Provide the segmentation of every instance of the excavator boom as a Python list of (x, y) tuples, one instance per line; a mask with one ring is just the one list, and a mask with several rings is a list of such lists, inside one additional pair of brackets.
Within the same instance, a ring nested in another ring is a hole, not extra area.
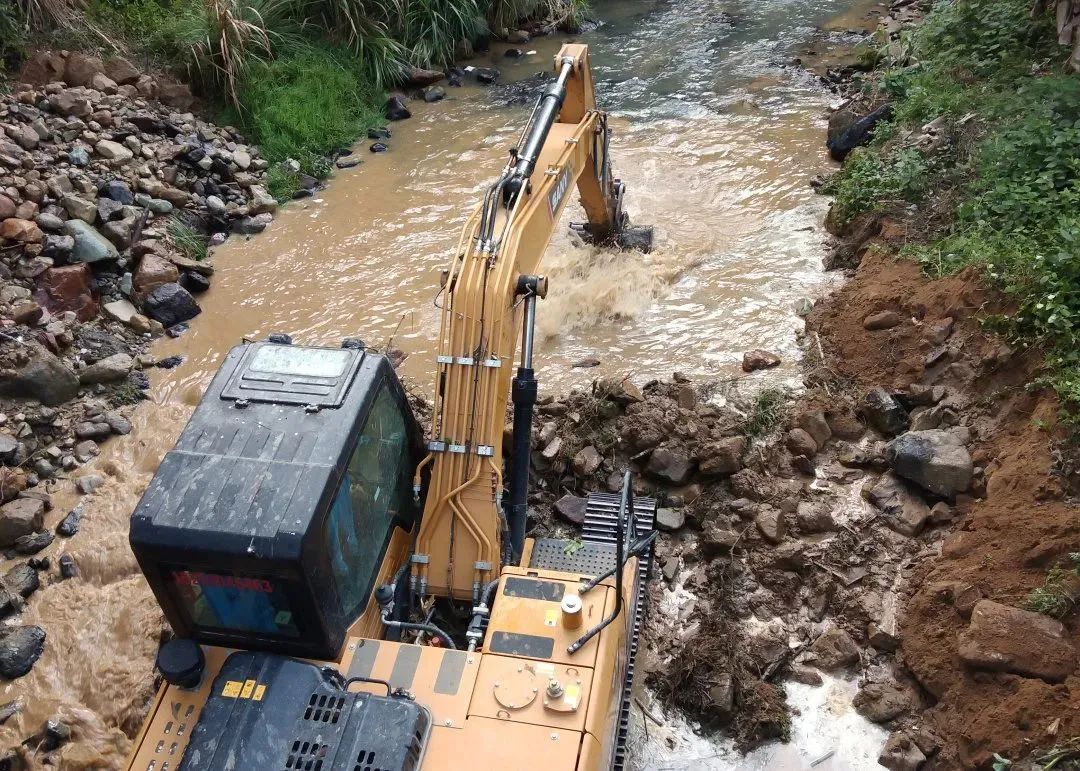
[[(535, 274), (575, 185), (588, 219), (585, 232), (595, 242), (615, 245), (630, 235), (622, 205), (623, 185), (613, 177), (608, 152), (610, 134), (606, 114), (597, 109), (586, 45), (565, 45), (555, 59), (556, 78), (540, 98), (505, 169), (464, 228), (458, 247), (443, 275), (439, 344), (436, 360), (434, 417), (429, 452), (416, 473), (417, 490), (423, 473), (430, 468), (430, 484), (413, 562), (414, 580), (421, 593), (477, 600), (482, 586), (497, 575), (500, 564), (516, 564), (523, 547), (532, 408), (536, 398), (536, 382), (532, 366), (535, 301), (546, 294), (547, 280)], [(509, 473), (509, 504), (504, 507), (503, 446), (505, 407), (513, 385), (515, 447)], [(639, 246), (651, 243), (651, 230), (633, 232)], [(512, 366), (519, 339), (522, 351), (517, 376), (512, 379)]]

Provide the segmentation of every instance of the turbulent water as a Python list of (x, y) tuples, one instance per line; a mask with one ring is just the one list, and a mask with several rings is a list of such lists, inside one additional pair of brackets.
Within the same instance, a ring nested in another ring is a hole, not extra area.
[[(819, 227), (825, 203), (811, 192), (808, 180), (829, 167), (821, 149), (827, 93), (799, 70), (785, 66), (797, 44), (830, 19), (851, 11), (854, 0), (602, 0), (593, 4), (602, 25), (581, 38), (590, 45), (600, 103), (613, 114), (615, 171), (628, 185), (628, 207), (635, 222), (656, 226), (657, 248), (652, 255), (598, 253), (559, 229), (543, 266), (552, 287), (538, 314), (543, 338), (537, 357), (541, 388), (559, 390), (588, 382), (599, 373), (631, 373), (640, 380), (681, 371), (703, 380), (735, 377), (744, 351), (763, 347), (784, 356), (784, 366), (764, 378), (790, 379), (798, 369), (793, 301), (822, 292), (823, 236)], [(316, 198), (288, 206), (264, 235), (216, 249), (214, 286), (202, 301), (204, 312), (181, 338), (156, 343), (156, 356), (184, 355), (183, 366), (153, 375), (152, 400), (137, 411), (133, 435), (111, 442), (92, 470), (107, 475), (109, 483), (85, 503), (81, 534), (57, 547), (74, 553), (84, 580), (53, 584), (35, 595), (24, 617), (48, 630), (46, 653), (30, 675), (0, 688), (0, 702), (22, 699), (25, 710), (0, 728), (0, 746), (36, 730), (44, 719), (59, 712), (71, 723), (88, 754), (100, 753), (99, 767), (118, 766), (128, 741), (114, 726), (131, 729), (149, 690), (153, 655), (162, 622), (127, 546), (127, 516), (227, 350), (242, 339), (286, 330), (302, 343), (331, 343), (358, 334), (373, 345), (392, 345), (410, 354), (402, 369), (426, 388), (437, 324), (433, 300), (439, 276), (464, 220), (502, 164), (525, 119), (529, 107), (505, 95), (521, 90), (472, 87), (450, 90), (449, 98), (435, 105), (413, 104), (413, 119), (394, 125), (389, 153), (373, 155), (360, 143), (363, 165), (340, 173)], [(563, 39), (534, 40), (523, 59), (508, 60), (497, 46), (491, 55), (510, 82), (545, 70)], [(659, 766), (647, 746), (641, 752), (643, 768), (705, 768), (690, 759)], [(589, 356), (601, 360), (596, 369), (574, 369), (571, 364)], [(62, 517), (74, 500), (59, 500), (51, 524)]]

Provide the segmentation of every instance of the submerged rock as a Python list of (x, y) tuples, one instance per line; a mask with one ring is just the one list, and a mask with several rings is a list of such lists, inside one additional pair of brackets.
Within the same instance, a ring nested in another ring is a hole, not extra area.
[(743, 354), (742, 369), (747, 373), (759, 370), (773, 368), (777, 366), (781, 363), (781, 358), (777, 355), (771, 352), (760, 349), (756, 349)]

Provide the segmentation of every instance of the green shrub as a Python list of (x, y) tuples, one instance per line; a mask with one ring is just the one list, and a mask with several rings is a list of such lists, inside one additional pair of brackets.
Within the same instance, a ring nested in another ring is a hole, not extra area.
[(383, 122), (382, 104), (383, 95), (361, 79), (357, 62), (345, 53), (321, 47), (310, 47), (296, 55), (253, 64), (238, 87), (239, 106), (237, 120), (260, 146), (265, 157), (273, 163), (292, 158), (298, 160), (307, 172), (320, 176), (330, 171), (321, 158), (351, 143), (370, 128)]
[(0, 75), (7, 71), (14, 71), (25, 53), (26, 37), (27, 32), (25, 24), (13, 5), (1, 4), (0, 9)]
[(201, 0), (91, 0), (86, 9), (87, 18), (93, 23), (124, 41), (136, 54), (166, 65), (186, 61), (192, 28), (197, 26), (197, 21), (203, 8)]
[(913, 148), (906, 148), (891, 152), (876, 145), (866, 148), (858, 148), (852, 153), (842, 173), (833, 177), (825, 186), (825, 192), (834, 195), (837, 215), (842, 222), (846, 222), (858, 215), (878, 208), (890, 202), (903, 201), (914, 202), (920, 199), (928, 182), (928, 164), (919, 151)]

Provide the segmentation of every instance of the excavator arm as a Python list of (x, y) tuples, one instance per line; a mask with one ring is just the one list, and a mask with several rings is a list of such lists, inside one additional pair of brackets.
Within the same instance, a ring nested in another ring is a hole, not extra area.
[[(478, 602), (484, 584), (498, 577), (501, 566), (518, 562), (524, 544), (532, 411), (538, 389), (532, 366), (535, 302), (547, 292), (547, 280), (538, 274), (539, 264), (576, 184), (589, 223), (580, 228), (593, 243), (619, 245), (628, 242), (646, 251), (651, 242), (651, 229), (629, 229), (622, 207), (623, 185), (613, 177), (608, 153), (610, 132), (605, 113), (597, 109), (586, 45), (564, 45), (555, 59), (556, 79), (540, 97), (505, 168), (465, 226), (448, 268), (443, 273), (440, 295), (441, 321), (436, 361), (434, 414), (428, 453), (417, 469), (414, 484), (418, 495), (424, 473), (431, 472), (422, 521), (412, 559), (412, 584), (422, 597), (431, 594)], [(512, 392), (514, 408), (514, 446), (507, 480), (503, 480), (503, 441), (507, 399)], [(511, 374), (519, 339), (522, 353), (515, 377)], [(504, 490), (508, 485), (510, 501), (504, 506)]]

